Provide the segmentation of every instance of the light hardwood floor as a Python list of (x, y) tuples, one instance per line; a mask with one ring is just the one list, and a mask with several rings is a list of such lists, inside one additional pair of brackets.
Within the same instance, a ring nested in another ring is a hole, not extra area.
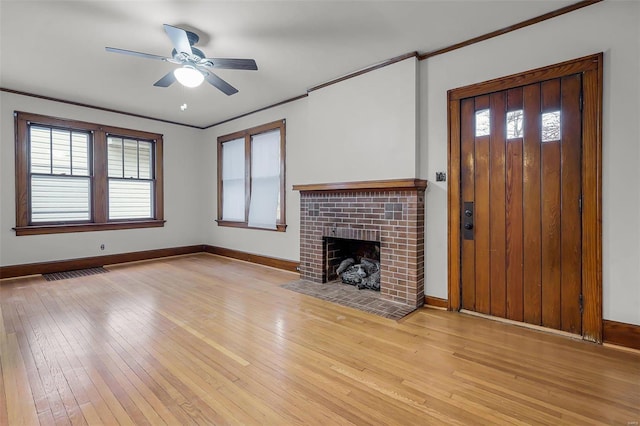
[(430, 424), (636, 424), (640, 419), (640, 353), (625, 351), (471, 316), (424, 308), (396, 322), (282, 289), (279, 285), (297, 278), (295, 274), (206, 254), (201, 254), (110, 268), (110, 273), (47, 283), (39, 276), (0, 283), (0, 425), (75, 424), (251, 424), (282, 425), (387, 424), (391, 425)]

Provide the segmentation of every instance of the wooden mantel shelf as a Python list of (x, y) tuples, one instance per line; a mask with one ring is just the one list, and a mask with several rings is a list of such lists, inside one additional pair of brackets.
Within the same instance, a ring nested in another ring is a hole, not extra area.
[(311, 184), (293, 185), (293, 190), (304, 192), (337, 191), (370, 190), (386, 191), (401, 190), (425, 190), (428, 184), (427, 180), (410, 178), (408, 179), (379, 180), (360, 181), (348, 182), (329, 183)]

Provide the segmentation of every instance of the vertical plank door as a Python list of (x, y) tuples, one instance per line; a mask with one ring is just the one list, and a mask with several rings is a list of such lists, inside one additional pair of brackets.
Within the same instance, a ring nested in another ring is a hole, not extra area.
[(582, 83), (580, 73), (461, 100), (460, 110), (461, 138), (461, 248), (461, 305), (464, 309), (579, 334), (582, 330), (581, 301), (582, 286), (581, 275), (581, 173), (582, 127), (580, 105)]

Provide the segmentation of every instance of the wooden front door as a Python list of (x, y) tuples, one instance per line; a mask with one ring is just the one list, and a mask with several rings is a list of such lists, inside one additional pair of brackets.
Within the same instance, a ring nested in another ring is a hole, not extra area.
[(556, 329), (576, 334), (582, 334), (582, 292), (581, 213), (582, 193), (581, 184), (582, 120), (581, 107), (582, 75), (578, 73), (461, 100), (461, 222), (462, 230), (461, 253), (461, 288), (463, 309)]
[(449, 309), (465, 309), (580, 334), (586, 340), (602, 343), (602, 105), (603, 57), (602, 53), (455, 89), (449, 91), (448, 274)]

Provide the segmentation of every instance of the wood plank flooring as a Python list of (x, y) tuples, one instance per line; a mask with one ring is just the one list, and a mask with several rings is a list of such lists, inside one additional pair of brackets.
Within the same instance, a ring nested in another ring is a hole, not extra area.
[(640, 354), (460, 314), (424, 308), (397, 322), (283, 289), (278, 286), (298, 278), (296, 274), (207, 254), (199, 254), (108, 268), (110, 273), (52, 282), (36, 277), (2, 281), (0, 288), (0, 425), (100, 424), (145, 425), (177, 424), (352, 425), (613, 424), (637, 424), (640, 420)]

